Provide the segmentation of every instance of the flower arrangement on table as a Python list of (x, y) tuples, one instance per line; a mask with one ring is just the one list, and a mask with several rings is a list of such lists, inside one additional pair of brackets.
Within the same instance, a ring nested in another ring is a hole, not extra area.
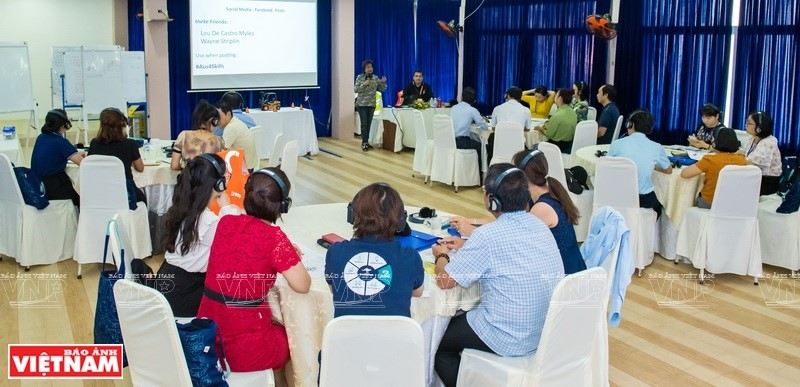
[(416, 99), (411, 105), (412, 108), (417, 109), (425, 109), (430, 108), (430, 104), (421, 99)]

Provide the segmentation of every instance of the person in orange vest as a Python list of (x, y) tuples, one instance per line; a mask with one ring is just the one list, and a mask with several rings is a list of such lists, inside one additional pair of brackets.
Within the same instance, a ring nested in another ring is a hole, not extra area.
[[(245, 184), (249, 176), (243, 150), (239, 149), (227, 149), (217, 153), (225, 162), (225, 176), (227, 180), (227, 186), (225, 192), (228, 196), (231, 204), (240, 208), (244, 208), (244, 200)], [(221, 209), (215, 201), (209, 208), (217, 215)]]

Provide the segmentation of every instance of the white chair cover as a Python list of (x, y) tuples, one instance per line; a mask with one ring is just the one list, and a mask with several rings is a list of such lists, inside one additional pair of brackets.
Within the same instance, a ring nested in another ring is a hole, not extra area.
[(286, 144), (283, 150), (283, 156), (281, 162), (281, 168), (286, 174), (291, 184), (290, 197), (294, 194), (297, 183), (298, 151), (299, 153), (297, 140), (292, 140)]
[(761, 198), (765, 200), (760, 201), (757, 215), (761, 249), (763, 263), (785, 268), (793, 271), (800, 270), (800, 211), (789, 214), (775, 212), (782, 202), (780, 197), (775, 194)]
[(620, 134), (623, 120), (623, 116), (621, 114), (618, 119), (614, 130), (612, 139), (612, 143), (618, 139)]
[(229, 387), (274, 387), (275, 385), (274, 375), (272, 370), (263, 370), (265, 371), (245, 372), (231, 372), (225, 380), (228, 383)]
[(565, 164), (565, 168), (570, 168), (577, 163), (573, 160), (577, 157), (576, 152), (580, 149), (589, 146), (594, 146), (597, 142), (598, 125), (596, 121), (586, 120), (577, 123), (573, 143), (570, 155), (564, 157), (569, 160), (569, 163)]
[(109, 235), (109, 253), (114, 262), (108, 262), (118, 265), (122, 257), (119, 256), (121, 251), (124, 251), (124, 257), (125, 269), (124, 278), (129, 279), (133, 278), (133, 274), (131, 270), (131, 263), (134, 258), (132, 254), (133, 249), (128, 235), (120, 218), (119, 214), (115, 214), (109, 222), (108, 225), (107, 235)]
[(641, 272), (646, 266), (652, 263), (654, 256), (654, 242), (656, 218), (655, 210), (640, 208), (639, 205), (637, 171), (636, 166), (630, 159), (615, 157), (602, 157), (597, 160), (594, 199), (594, 209), (604, 206), (610, 206), (622, 214), (631, 232), (630, 237), (633, 252), (635, 267)]
[(514, 122), (499, 122), (495, 128), (495, 133), (493, 153), (490, 164), (505, 163), (511, 163), (514, 154), (524, 149), (525, 144), (525, 140), (523, 128), (521, 124)]
[(601, 266), (569, 275), (560, 281), (553, 293), (536, 354), (525, 357), (507, 358), (481, 351), (469, 349), (463, 351), (458, 378), (458, 385), (471, 386), (585, 386), (593, 385), (592, 362), (593, 348), (596, 344), (599, 320), (604, 318), (603, 300), (608, 298), (608, 293), (604, 292), (607, 280), (606, 272)]
[(265, 158), (263, 154), (264, 153), (263, 138), (263, 133), (264, 135), (263, 129), (259, 124), (250, 128), (250, 133), (252, 140), (255, 145), (256, 155), (254, 156), (245, 155), (251, 157), (257, 157), (260, 161), (260, 159)]
[(555, 114), (558, 108), (558, 106), (554, 103), (553, 102), (549, 111), (548, 115), (551, 117)]
[(378, 384), (382, 386), (421, 386), (425, 385), (424, 342), (423, 333), (418, 323), (410, 318), (398, 316), (345, 316), (330, 320), (323, 333), (320, 386), (372, 386)]
[(267, 167), (277, 167), (281, 162), (281, 158), (283, 150), (285, 145), (283, 133), (278, 133), (275, 137), (274, 143), (273, 144), (273, 148), (271, 152)]
[(589, 106), (588, 109), (587, 116), (587, 120), (592, 121), (596, 121), (597, 115), (597, 110), (595, 107)]
[(425, 179), (430, 175), (433, 149), (433, 140), (428, 139), (427, 130), (425, 126), (424, 115), (419, 111), (415, 109), (412, 113), (414, 117), (414, 125), (416, 137), (416, 144), (412, 168), (413, 172), (417, 172), (423, 175)]
[(34, 207), (25, 204), (9, 159), (6, 155), (0, 153), (0, 204), (0, 254), (15, 258), (21, 266), (28, 267), (35, 265), (55, 263), (69, 258), (73, 255), (77, 223), (77, 209), (70, 200), (51, 200), (46, 208), (40, 211)]
[(161, 293), (153, 289), (122, 278), (116, 282), (113, 288), (119, 319), (133, 385), (142, 386), (181, 386), (191, 387), (192, 383), (173, 314), (167, 301)]
[(677, 254), (691, 260), (695, 268), (716, 273), (730, 273), (753, 276), (757, 278), (761, 276), (762, 262), (757, 216), (761, 174), (757, 166), (734, 166), (728, 165), (721, 170), (717, 184), (711, 209), (692, 208), (687, 211), (682, 220), (678, 235)]
[(139, 202), (136, 211), (129, 210), (122, 162), (116, 157), (111, 156), (91, 155), (82, 161), (80, 170), (81, 208), (75, 245), (74, 259), (78, 262), (80, 275), (80, 264), (95, 262), (102, 262), (102, 254), (105, 231), (109, 221), (117, 214), (129, 236), (132, 244), (132, 258), (143, 258), (151, 255), (152, 249), (147, 208), (143, 203)]
[(472, 149), (456, 149), (453, 125), (450, 116), (437, 114), (433, 118), (434, 128), (434, 143), (430, 179), (432, 185), (434, 180), (448, 184), (454, 184), (456, 193), (459, 186), (476, 186), (480, 184), (480, 179), (478, 167), (478, 153)]
[[(568, 191), (571, 199), (578, 209), (581, 216), (577, 225), (574, 226), (577, 240), (581, 242), (585, 240), (588, 234), (590, 221), (593, 209), (594, 191), (590, 190), (585, 190), (579, 195)], [(537, 149), (542, 150), (548, 162), (549, 174), (557, 180), (567, 189), (566, 179), (564, 169), (562, 163), (562, 155), (559, 148), (553, 144), (544, 142), (538, 144)]]

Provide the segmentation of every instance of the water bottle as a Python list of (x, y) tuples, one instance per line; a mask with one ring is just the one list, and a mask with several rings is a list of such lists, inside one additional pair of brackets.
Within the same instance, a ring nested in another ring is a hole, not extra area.
[(145, 157), (149, 156), (150, 150), (150, 146), (149, 139), (144, 139), (143, 142), (143, 150), (145, 154)]
[(437, 97), (436, 102), (437, 108), (441, 108), (442, 106), (442, 101), (440, 97)]
[(3, 132), (3, 136), (6, 140), (10, 140), (15, 138), (15, 126), (5, 126), (7, 127), (3, 127), (2, 132)]

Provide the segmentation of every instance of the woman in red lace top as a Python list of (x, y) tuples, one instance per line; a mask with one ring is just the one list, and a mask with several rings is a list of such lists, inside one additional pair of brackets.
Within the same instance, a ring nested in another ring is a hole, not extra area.
[(248, 215), (222, 217), (220, 221), (211, 249), (206, 277), (204, 293), (197, 317), (206, 317), (217, 322), (224, 355), (232, 372), (248, 372), (282, 368), (289, 357), (288, 339), (284, 327), (272, 321), (272, 315), (267, 298), (268, 291), (274, 286), (277, 273), (281, 273), (293, 290), (300, 293), (308, 293), (311, 281), (306, 269), (300, 260), (299, 251), (274, 223), (288, 208), (291, 200), (288, 196), (290, 186), (286, 175), (278, 169), (270, 168), (253, 172), (245, 186), (244, 208)]

